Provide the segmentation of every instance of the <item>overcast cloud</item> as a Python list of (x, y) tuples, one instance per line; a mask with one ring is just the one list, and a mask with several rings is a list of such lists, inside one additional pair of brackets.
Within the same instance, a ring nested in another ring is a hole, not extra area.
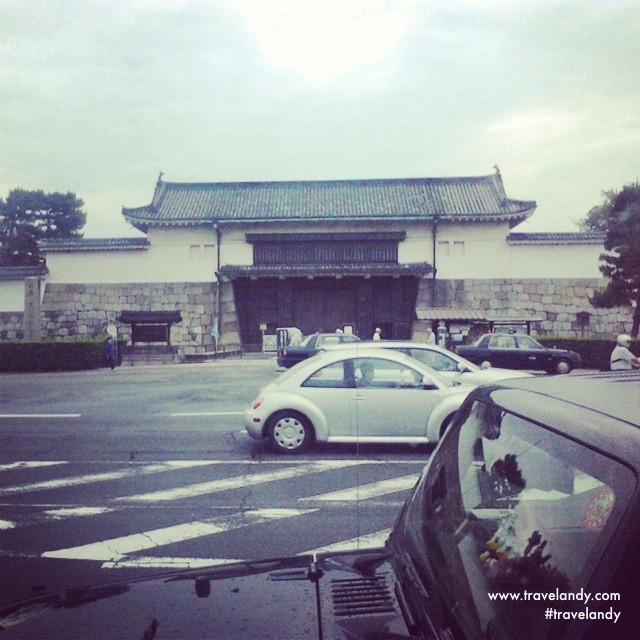
[(88, 218), (85, 236), (134, 235), (121, 216), (121, 208), (148, 204), (160, 170), (167, 181), (195, 182), (426, 177), (487, 175), (499, 165), (509, 197), (538, 201), (538, 210), (521, 231), (570, 231), (607, 190), (620, 188), (640, 177), (640, 4), (635, 0), (441, 0), (226, 0), (77, 0), (1, 0), (0, 5), (0, 198), (16, 187), (73, 192), (85, 201)]

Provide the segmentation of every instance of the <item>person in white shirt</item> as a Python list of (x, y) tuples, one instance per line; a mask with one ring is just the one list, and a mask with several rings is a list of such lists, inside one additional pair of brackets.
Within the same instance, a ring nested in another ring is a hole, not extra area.
[(426, 334), (425, 342), (429, 344), (436, 344), (436, 336), (434, 331), (433, 330), (432, 325), (428, 325), (427, 329)]
[(380, 341), (381, 339), (381, 330), (378, 326), (378, 328), (376, 328), (372, 338), (372, 340), (376, 341)]
[(620, 334), (617, 338), (617, 343), (610, 356), (610, 370), (628, 370), (640, 368), (640, 358), (636, 357), (629, 349), (632, 340), (630, 336), (626, 334)]

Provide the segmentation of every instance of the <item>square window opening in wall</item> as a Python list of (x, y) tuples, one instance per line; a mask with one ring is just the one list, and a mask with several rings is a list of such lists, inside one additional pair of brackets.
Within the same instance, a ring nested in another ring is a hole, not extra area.
[(438, 241), (438, 251), (440, 255), (450, 255), (450, 245), (449, 241)]
[(458, 256), (466, 255), (465, 254), (465, 242), (463, 241), (454, 241), (453, 244), (453, 249), (452, 254)]
[(203, 246), (201, 245), (190, 245), (189, 248), (189, 259), (191, 260), (196, 259), (200, 259), (202, 258), (203, 250)]

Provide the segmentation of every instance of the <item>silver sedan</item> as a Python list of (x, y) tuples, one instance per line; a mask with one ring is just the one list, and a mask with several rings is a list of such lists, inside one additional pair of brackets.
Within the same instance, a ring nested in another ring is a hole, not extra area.
[(357, 354), (352, 351), (325, 351), (294, 366), (262, 390), (244, 413), (244, 422), (250, 436), (255, 439), (268, 439), (273, 450), (282, 453), (294, 453), (306, 450), (316, 442), (341, 443), (404, 443), (417, 444), (437, 441), (472, 387), (450, 380), (414, 359), (392, 350), (358, 348)]
[[(532, 375), (527, 372), (488, 366), (484, 368), (477, 365), (457, 354), (435, 345), (413, 341), (390, 341), (362, 342), (358, 343), (359, 348), (391, 349), (408, 355), (414, 358), (452, 380), (475, 386), (483, 384), (492, 383), (510, 378), (527, 377)], [(332, 345), (322, 348), (327, 351), (333, 351), (349, 349), (353, 350), (356, 345)]]

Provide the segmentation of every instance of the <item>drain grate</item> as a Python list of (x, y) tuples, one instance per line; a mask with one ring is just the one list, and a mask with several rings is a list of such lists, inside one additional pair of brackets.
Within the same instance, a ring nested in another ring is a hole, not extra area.
[(331, 581), (331, 593), (334, 612), (335, 616), (354, 616), (395, 612), (394, 598), (384, 575), (358, 578), (336, 579)]

